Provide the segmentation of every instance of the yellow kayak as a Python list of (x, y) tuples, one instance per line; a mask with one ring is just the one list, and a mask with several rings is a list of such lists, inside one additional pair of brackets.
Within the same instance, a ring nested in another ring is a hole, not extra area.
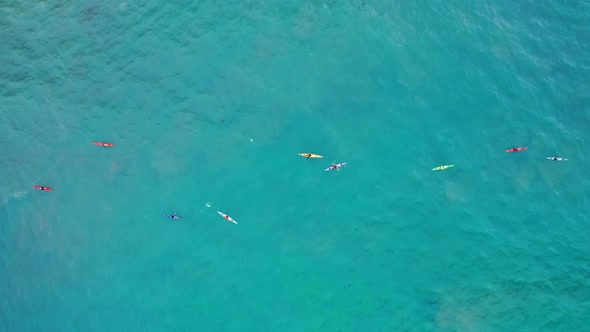
[(309, 153), (298, 153), (298, 155), (303, 157), (310, 158), (323, 158), (323, 156), (317, 154)]
[(434, 171), (443, 170), (456, 166), (454, 165), (441, 165), (443, 166), (439, 166), (432, 169)]

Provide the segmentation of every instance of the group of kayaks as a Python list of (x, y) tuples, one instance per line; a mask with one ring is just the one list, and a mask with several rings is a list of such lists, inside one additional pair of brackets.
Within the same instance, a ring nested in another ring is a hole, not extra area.
[[(334, 163), (329, 167), (325, 169), (325, 171), (338, 170), (347, 164), (346, 162), (342, 163)], [(323, 158), (323, 156), (318, 154), (310, 153), (298, 153), (298, 155), (307, 158)], [(514, 147), (506, 150), (504, 151), (510, 153), (525, 151), (528, 150), (528, 147)], [(443, 165), (432, 168), (433, 171), (440, 171), (448, 169), (454, 167), (455, 165), (450, 164), (448, 165)], [(567, 158), (557, 157), (546, 157), (546, 159), (554, 161), (564, 161), (568, 160)]]
[[(347, 162), (342, 162), (344, 163), (331, 163), (333, 164), (324, 170), (325, 171), (338, 170), (343, 167), (347, 165)], [(316, 154), (312, 153), (298, 153), (298, 155), (309, 159), (310, 158), (318, 159), (319, 158), (323, 158), (323, 156), (321, 155)]]
[[(343, 167), (348, 163), (346, 161), (342, 163), (333, 163), (332, 165), (325, 169), (325, 171), (338, 170)], [(298, 155), (309, 159), (310, 158), (316, 159), (324, 157), (318, 154), (310, 153), (299, 153)], [(175, 212), (170, 214), (163, 214), (164, 217), (174, 220), (186, 219)], [(220, 211), (217, 211), (218, 214), (226, 220), (235, 224), (238, 224), (232, 217)], [(102, 147), (113, 147), (116, 145), (111, 143), (105, 142), (92, 142), (91, 144)], [(36, 185), (32, 187), (39, 190), (47, 191), (51, 191), (54, 189), (49, 187), (45, 186)]]
[[(529, 149), (527, 148), (529, 147), (515, 147), (505, 150), (505, 152), (511, 153), (524, 151)], [(547, 160), (558, 161), (566, 161), (569, 159), (565, 158), (552, 156), (553, 157), (546, 157)]]
[[(342, 163), (331, 163), (333, 164), (323, 171), (339, 170), (343, 167), (347, 165), (347, 161)], [(318, 154), (310, 153), (298, 153), (298, 155), (309, 159), (319, 159), (324, 157)], [(505, 150), (505, 151), (509, 153), (525, 151), (529, 147), (515, 147)], [(453, 167), (456, 165), (442, 165), (431, 169), (434, 171), (440, 171), (448, 169)], [(217, 211), (223, 218), (236, 224), (238, 223), (235, 220), (226, 214), (219, 211)], [(173, 219), (184, 219), (183, 217), (179, 216), (175, 213), (171, 214), (164, 214), (164, 216)], [(569, 159), (558, 157), (546, 157), (546, 159), (554, 161), (564, 161)], [(45, 187), (49, 189), (41, 189), (44, 190), (52, 190), (51, 188)], [(100, 146), (106, 146), (105, 144)]]
[[(217, 211), (218, 214), (228, 221), (229, 221), (235, 224), (238, 224), (233, 218), (223, 212)], [(168, 218), (177, 220), (180, 219), (187, 219), (183, 217), (176, 214), (178, 213), (174, 212), (176, 213), (168, 214), (163, 214), (163, 216)]]
[[(528, 150), (528, 147), (515, 147), (505, 150), (505, 152), (510, 153), (519, 152), (523, 151)], [(439, 171), (447, 169), (456, 166), (454, 165), (443, 165), (431, 169), (434, 171)], [(567, 158), (557, 157), (546, 157), (547, 160), (558, 161), (565, 161), (569, 160)]]
[[(107, 142), (91, 142), (91, 144), (102, 147), (113, 147), (116, 145), (115, 144)], [(164, 217), (175, 220), (185, 219), (184, 217), (180, 216), (175, 212), (176, 213), (168, 214), (163, 214)], [(217, 211), (218, 214), (226, 220), (231, 222), (235, 224), (238, 224), (233, 218), (223, 212)], [(34, 185), (33, 188), (38, 190), (45, 191), (53, 191), (54, 189), (50, 187), (46, 186), (38, 185)], [(317, 158), (312, 156), (311, 156), (313, 158)]]
[[(347, 165), (347, 162), (343, 162), (341, 163), (331, 163), (333, 164), (323, 171), (341, 170), (339, 169)], [(318, 154), (310, 153), (298, 153), (298, 155), (309, 159), (319, 159), (324, 157)], [(102, 147), (114, 147), (116, 144), (105, 142), (91, 142), (91, 144)], [(506, 150), (504, 151), (510, 153), (525, 151), (529, 147), (514, 147)], [(238, 224), (233, 218), (223, 212), (217, 211), (218, 214), (226, 220), (231, 222), (235, 224)], [(175, 220), (185, 219), (184, 217), (180, 216), (176, 213), (170, 214), (163, 214), (164, 217)], [(456, 165), (441, 165), (431, 169), (434, 171), (439, 171), (448, 169), (453, 167)], [(54, 189), (50, 187), (46, 186), (38, 185), (34, 185), (33, 188), (38, 190), (47, 191), (53, 191)], [(560, 157), (546, 157), (546, 159), (554, 161), (565, 161), (569, 159)]]
[[(92, 142), (90, 143), (97, 146), (106, 147), (113, 147), (116, 145), (111, 143), (105, 142)], [(33, 185), (35, 186), (31, 186), (35, 189), (43, 191), (53, 191), (54, 189), (50, 187), (46, 186), (38, 185)]]

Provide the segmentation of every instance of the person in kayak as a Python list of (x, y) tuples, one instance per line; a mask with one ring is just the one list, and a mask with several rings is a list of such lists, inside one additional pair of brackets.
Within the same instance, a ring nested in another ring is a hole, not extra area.
[(97, 146), (106, 147), (113, 147), (116, 145), (111, 143), (105, 142), (91, 142), (91, 144), (93, 144)]
[(511, 148), (506, 150), (505, 151), (510, 153), (523, 151), (528, 149), (528, 147), (513, 147), (515, 148)]
[(177, 215), (176, 211), (175, 213), (171, 214), (166, 214), (162, 215), (164, 216), (171, 219), (186, 219), (182, 217)]
[(33, 186), (33, 188), (44, 191), (51, 191), (54, 189), (46, 186)]
[(338, 170), (347, 164), (345, 161), (344, 163), (340, 163), (336, 164), (332, 163), (333, 164), (329, 167), (325, 169), (325, 171)]

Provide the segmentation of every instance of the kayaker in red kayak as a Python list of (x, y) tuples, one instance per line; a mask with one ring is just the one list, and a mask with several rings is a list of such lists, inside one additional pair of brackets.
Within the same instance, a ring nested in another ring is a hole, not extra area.
[(528, 147), (513, 147), (515, 148), (511, 148), (504, 151), (510, 153), (514, 152), (518, 152), (523, 151), (528, 149)]
[(33, 186), (33, 188), (44, 191), (51, 191), (54, 189), (46, 186)]
[(105, 142), (93, 142), (90, 144), (93, 144), (97, 146), (108, 147), (112, 147), (116, 145), (111, 143)]

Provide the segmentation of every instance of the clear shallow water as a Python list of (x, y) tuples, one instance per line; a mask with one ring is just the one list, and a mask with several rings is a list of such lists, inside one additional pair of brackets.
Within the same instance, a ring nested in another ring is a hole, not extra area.
[[(315, 2), (162, 2), (153, 0), (137, 3), (115, 1), (63, 4), (3, 4), (0, 13), (1, 158), (0, 163), (0, 328), (7, 331), (188, 331), (257, 330), (318, 331), (401, 330), (424, 331), (584, 331), (590, 304), (588, 253), (588, 139), (590, 2), (551, 3), (497, 1), (466, 5), (456, 0), (393, 4), (381, 1)], [(322, 172), (333, 161), (350, 163), (342, 172)], [(306, 160), (295, 155), (306, 151), (324, 154), (324, 160)], [(117, 143), (116, 149), (101, 149), (88, 143), (102, 140)], [(170, 222), (160, 215), (176, 210), (186, 221)], [(215, 213), (218, 209), (232, 215), (240, 225), (228, 224)], [(32, 191), (34, 183), (55, 187), (54, 193)], [(505, 148), (528, 145), (529, 151), (507, 155)], [(429, 170), (447, 162), (458, 166), (442, 173)], [(553, 155), (568, 157), (570, 161), (556, 164), (543, 159)]]

